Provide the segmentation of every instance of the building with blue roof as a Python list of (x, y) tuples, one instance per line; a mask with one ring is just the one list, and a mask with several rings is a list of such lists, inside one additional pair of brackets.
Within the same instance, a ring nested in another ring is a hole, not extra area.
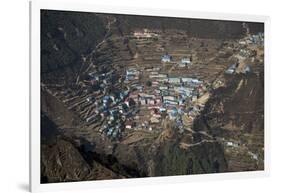
[(161, 59), (162, 62), (171, 62), (172, 58), (170, 55), (166, 54), (162, 56)]

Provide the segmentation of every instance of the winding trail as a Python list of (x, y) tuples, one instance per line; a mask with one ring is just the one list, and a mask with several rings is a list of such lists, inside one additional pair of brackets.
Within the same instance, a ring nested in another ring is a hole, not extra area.
[[(82, 70), (86, 64), (87, 58), (92, 56), (92, 55), (96, 53), (96, 52), (102, 44), (103, 44), (107, 41), (107, 37), (108, 38), (112, 28), (111, 27), (115, 22), (116, 24), (116, 18), (113, 18), (112, 22), (109, 18), (107, 19), (109, 20), (106, 26), (107, 31), (104, 36), (103, 40), (95, 46), (95, 47), (85, 58), (83, 62), (83, 64), (82, 64), (76, 79), (76, 84), (78, 85), (80, 81), (80, 75), (82, 72)], [(86, 71), (90, 70), (88, 69), (93, 66), (93, 62), (92, 64), (91, 62), (86, 70)]]

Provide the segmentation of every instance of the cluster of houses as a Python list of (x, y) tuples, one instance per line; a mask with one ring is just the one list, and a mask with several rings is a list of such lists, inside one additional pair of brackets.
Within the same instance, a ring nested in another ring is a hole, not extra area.
[[(183, 128), (183, 122), (181, 116), (184, 115), (195, 116), (200, 107), (196, 106), (192, 106), (193, 102), (207, 89), (203, 85), (203, 81), (193, 78), (174, 75), (170, 75), (164, 72), (160, 73), (160, 68), (156, 67), (152, 67), (141, 70), (136, 68), (127, 68), (125, 75), (117, 76), (113, 69), (105, 73), (101, 73), (93, 72), (89, 73), (88, 88), (91, 94), (84, 100), (94, 110), (90, 110), (85, 119), (88, 124), (100, 124), (99, 131), (112, 139), (120, 139), (126, 129), (145, 129), (152, 130), (153, 125), (160, 125), (162, 119), (168, 116), (169, 119), (175, 121), (179, 128)], [(143, 72), (150, 78), (148, 79), (149, 85), (139, 78)], [(142, 118), (139, 111), (144, 108), (149, 114), (148, 118)], [(190, 58), (183, 58), (181, 62), (188, 65), (191, 63)], [(120, 89), (120, 81), (124, 87)], [(164, 58), (172, 58), (166, 55)]]
[[(163, 119), (167, 118), (174, 122), (181, 131), (184, 128), (183, 117), (193, 120), (205, 106), (196, 104), (198, 98), (208, 91), (203, 81), (193, 78), (161, 71), (160, 67), (151, 67), (139, 69), (135, 67), (127, 69), (124, 74), (118, 76), (114, 70), (109, 70), (104, 73), (93, 72), (89, 73), (88, 85), (91, 95), (85, 99), (88, 105), (95, 109), (90, 111), (84, 119), (90, 124), (100, 124), (99, 128), (99, 132), (105, 134), (108, 138), (117, 140), (121, 138), (126, 130), (144, 129), (151, 130), (158, 126), (160, 127)], [(234, 74), (239, 64), (233, 64), (224, 72), (227, 74)], [(186, 57), (181, 59), (180, 63), (183, 65), (191, 65), (191, 58)], [(160, 58), (162, 62), (173, 60), (171, 56), (167, 54)], [(246, 65), (242, 73), (247, 73), (251, 71), (250, 65)], [(141, 77), (148, 77), (148, 80), (141, 80)], [(145, 113), (139, 113), (145, 109)], [(122, 88), (119, 86), (122, 82)]]
[[(147, 73), (151, 82), (151, 86), (143, 85), (142, 86), (140, 82), (134, 87), (139, 89), (132, 90), (129, 94), (128, 98), (132, 99), (136, 104), (139, 108), (146, 109), (150, 112), (149, 120), (144, 121), (143, 119), (137, 118), (142, 121), (134, 120), (136, 121), (131, 120), (126, 124), (126, 128), (149, 128), (149, 130), (152, 130), (151, 124), (152, 125), (160, 123), (163, 117), (168, 116), (170, 120), (174, 120), (179, 128), (183, 127), (181, 116), (185, 114), (195, 115), (194, 111), (199, 111), (201, 107), (197, 107), (192, 108), (192, 103), (200, 97), (206, 89), (203, 85), (203, 81), (194, 78), (177, 76), (175, 75), (172, 76), (168, 74), (159, 72), (159, 68), (148, 68), (142, 73)], [(138, 76), (141, 72), (135, 72), (134, 69), (128, 69), (126, 74), (131, 76), (129, 72), (134, 71), (134, 76)], [(138, 78), (133, 78), (132, 82), (137, 79)]]
[[(252, 44), (256, 45), (263, 46), (264, 38), (264, 33), (257, 33), (259, 34), (249, 35), (239, 41), (239, 43), (241, 46), (239, 50), (239, 57), (243, 59), (251, 59), (252, 62), (255, 62), (255, 59), (257, 55), (257, 51), (252, 49), (246, 48), (248, 47), (244, 45), (248, 45)], [(247, 64), (243, 66), (243, 69), (237, 70), (238, 66), (238, 62), (237, 64), (232, 64), (226, 69), (225, 74), (234, 74), (238, 72), (245, 74), (248, 74), (252, 72), (253, 70), (250, 64)]]
[[(117, 75), (114, 70), (110, 70), (106, 73), (90, 72), (88, 75), (88, 80), (85, 81), (88, 83), (88, 96), (85, 100), (86, 104), (91, 107), (85, 119), (88, 124), (92, 124), (103, 123), (100, 126), (99, 132), (104, 133), (108, 137), (114, 139), (118, 139), (121, 137), (123, 128), (124, 128), (124, 123), (127, 118), (128, 117), (132, 116), (137, 112), (131, 108), (135, 105), (134, 101), (129, 99), (128, 97), (130, 90), (126, 89), (119, 88), (119, 83), (124, 81), (122, 77)], [(128, 80), (132, 80), (134, 75), (133, 70), (130, 74), (129, 71), (127, 75)]]
[(122, 135), (122, 133), (124, 130), (126, 120), (131, 118), (135, 116), (138, 112), (138, 110), (136, 107), (136, 103), (132, 100), (127, 97), (128, 95), (128, 91), (122, 95), (124, 97), (120, 97), (119, 102), (116, 103), (116, 105), (106, 105), (105, 112), (108, 114), (103, 115), (104, 117), (104, 121), (102, 126), (99, 131), (102, 133), (104, 133), (109, 137), (113, 139), (119, 139)]
[[(182, 68), (183, 67), (187, 67), (191, 65), (192, 63), (192, 58), (190, 57), (184, 57), (178, 62), (178, 66)], [(168, 63), (172, 62), (173, 57), (167, 53), (165, 55), (161, 56), (161, 62), (164, 63)]]
[(134, 100), (129, 97), (130, 93), (129, 89), (124, 91), (112, 92), (105, 95), (96, 100), (88, 97), (86, 100), (91, 101), (95, 104), (95, 112), (85, 120), (89, 123), (102, 122), (99, 132), (104, 133), (108, 137), (112, 139), (119, 139), (122, 135), (123, 130), (124, 132), (125, 125), (125, 121), (133, 117), (138, 113), (138, 109), (136, 104)]
[(259, 33), (251, 35), (249, 35), (246, 37), (240, 40), (239, 43), (241, 45), (253, 44), (263, 46), (264, 44), (264, 33), (260, 32)]

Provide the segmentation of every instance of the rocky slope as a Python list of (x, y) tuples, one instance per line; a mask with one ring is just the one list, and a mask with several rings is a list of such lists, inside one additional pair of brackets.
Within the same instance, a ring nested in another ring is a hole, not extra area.
[(198, 120), (194, 124), (194, 128), (200, 130), (204, 130), (210, 133), (220, 141), (225, 142), (225, 148), (226, 159), (228, 163), (228, 171), (234, 171), (255, 170), (257, 169), (262, 170), (264, 166), (263, 159), (264, 161), (264, 154), (263, 150), (264, 144), (264, 83), (263, 72), (258, 75), (254, 74), (244, 75), (226, 76), (226, 86), (215, 90), (212, 98), (208, 102), (204, 111)]
[(109, 169), (98, 161), (93, 159), (90, 163), (86, 158), (86, 156), (80, 146), (76, 144), (74, 140), (66, 137), (60, 132), (56, 124), (49, 119), (44, 113), (42, 113), (41, 120), (41, 183), (68, 182), (74, 181), (89, 180), (116, 179), (125, 178), (122, 176), (117, 174)]
[(99, 42), (103, 39), (106, 32), (105, 26), (105, 22), (102, 18), (90, 13), (72, 12), (41, 10), (41, 80), (42, 82), (59, 84), (72, 82), (75, 81), (78, 74), (83, 63), (83, 56), (89, 54)]

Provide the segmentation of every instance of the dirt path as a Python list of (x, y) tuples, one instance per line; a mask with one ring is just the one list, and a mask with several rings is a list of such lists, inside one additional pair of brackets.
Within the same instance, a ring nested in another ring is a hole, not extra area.
[[(98, 50), (100, 46), (106, 42), (111, 31), (111, 26), (116, 22), (116, 18), (115, 18), (111, 21), (109, 20), (106, 26), (107, 31), (105, 35), (104, 36), (103, 40), (95, 46), (95, 47), (88, 56), (86, 56), (86, 59), (82, 59), (86, 61), (81, 65), (80, 71), (79, 69), (79, 73), (76, 80), (76, 84), (79, 84), (80, 80), (80, 75), (82, 72), (82, 70), (86, 64), (87, 58), (88, 57), (90, 57)], [(91, 63), (86, 70), (87, 72), (93, 64)]]

